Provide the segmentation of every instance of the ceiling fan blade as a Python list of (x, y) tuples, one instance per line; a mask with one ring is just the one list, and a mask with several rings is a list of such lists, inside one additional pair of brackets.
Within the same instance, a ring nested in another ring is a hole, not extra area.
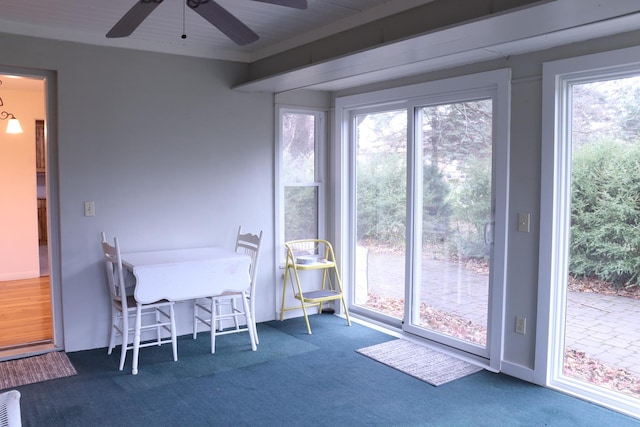
[(307, 9), (307, 0), (254, 0), (260, 2), (273, 4), (288, 7), (300, 9)]
[(216, 27), (238, 45), (243, 45), (251, 43), (259, 39), (259, 36), (248, 27), (229, 12), (213, 0), (186, 0), (187, 5), (206, 20)]
[(126, 37), (132, 34), (132, 33), (149, 15), (163, 0), (140, 0), (116, 23), (106, 35), (107, 38), (117, 38)]

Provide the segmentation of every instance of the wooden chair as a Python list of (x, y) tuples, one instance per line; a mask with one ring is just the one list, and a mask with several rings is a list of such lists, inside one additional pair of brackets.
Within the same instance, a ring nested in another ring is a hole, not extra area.
[[(211, 332), (211, 352), (215, 353), (215, 336), (241, 332), (249, 332), (252, 350), (255, 351), (259, 342), (255, 319), (255, 303), (256, 275), (262, 237), (262, 230), (257, 234), (243, 233), (241, 225), (238, 230), (235, 247), (235, 252), (247, 255), (251, 258), (249, 271), (250, 283), (249, 288), (242, 292), (223, 292), (222, 294), (200, 299), (194, 301), (193, 339), (197, 337), (199, 323), (206, 324)], [(234, 326), (227, 329), (222, 328), (222, 322), (229, 319), (233, 320)], [(244, 318), (245, 326), (240, 325), (239, 318)]]
[(20, 402), (21, 394), (18, 390), (10, 390), (5, 392), (0, 393), (0, 427), (18, 427), (22, 426)]
[[(348, 325), (351, 324), (340, 277), (332, 247), (328, 241), (319, 239), (303, 239), (285, 242), (286, 254), (286, 262), (281, 305), (280, 320), (284, 320), (284, 312), (292, 310), (302, 309), (309, 335), (311, 330), (306, 307), (318, 306), (318, 313), (322, 312), (322, 303), (341, 300)], [(319, 288), (307, 291), (303, 291), (300, 279), (299, 271), (322, 270), (322, 277)], [(302, 302), (300, 306), (285, 307), (285, 299), (288, 281), (290, 282), (294, 297)], [(330, 278), (333, 273), (335, 282)]]
[[(116, 339), (118, 335), (122, 337), (119, 370), (123, 370), (127, 350), (133, 350), (133, 344), (128, 343), (131, 332), (134, 336), (149, 330), (154, 330), (156, 335), (154, 340), (142, 342), (140, 348), (151, 346), (160, 345), (171, 342), (173, 350), (173, 359), (177, 362), (177, 339), (173, 301), (162, 300), (149, 304), (142, 304), (136, 301), (134, 295), (127, 295), (121, 256), (118, 239), (114, 238), (114, 245), (110, 245), (106, 240), (104, 231), (101, 235), (105, 266), (111, 298), (111, 330), (108, 354), (111, 354), (113, 349), (116, 345)], [(134, 359), (132, 373), (137, 374), (138, 361)], [(162, 338), (163, 331), (170, 332), (170, 338)], [(143, 325), (143, 317), (152, 319)], [(133, 317), (133, 325), (130, 325), (130, 317)]]

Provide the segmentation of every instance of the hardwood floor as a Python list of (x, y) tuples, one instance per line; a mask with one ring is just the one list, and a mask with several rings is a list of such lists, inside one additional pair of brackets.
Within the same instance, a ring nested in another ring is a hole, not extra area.
[(53, 338), (51, 292), (49, 276), (43, 276), (38, 278), (0, 282), (0, 350), (8, 348), (36, 343), (51, 342)]

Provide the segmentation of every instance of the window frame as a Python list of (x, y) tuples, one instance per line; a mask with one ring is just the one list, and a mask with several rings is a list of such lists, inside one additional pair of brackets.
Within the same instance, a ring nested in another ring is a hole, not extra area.
[(538, 294), (538, 305), (536, 330), (534, 382), (599, 404), (620, 412), (633, 416), (637, 403), (633, 398), (613, 395), (559, 374), (562, 364), (561, 353), (563, 346), (566, 293), (559, 288), (568, 273), (568, 238), (570, 230), (570, 205), (571, 150), (566, 141), (571, 141), (571, 87), (576, 84), (638, 75), (640, 71), (640, 46), (622, 49), (543, 63), (542, 84), (542, 112), (540, 227)]
[[(326, 202), (326, 148), (328, 143), (327, 138), (327, 111), (319, 109), (295, 107), (280, 104), (276, 109), (276, 136), (275, 165), (276, 175), (275, 179), (276, 191), (275, 235), (277, 236), (275, 243), (276, 257), (276, 269), (283, 270), (285, 266), (285, 188), (291, 186), (316, 188), (318, 200), (317, 215), (318, 238), (325, 236), (327, 211)], [(314, 173), (315, 177), (313, 182), (301, 183), (287, 183), (284, 179), (283, 148), (283, 116), (290, 113), (311, 115), (315, 116), (314, 143)]]

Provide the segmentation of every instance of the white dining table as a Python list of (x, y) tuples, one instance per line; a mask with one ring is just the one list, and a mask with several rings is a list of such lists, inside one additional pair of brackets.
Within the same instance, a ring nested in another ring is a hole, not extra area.
[(217, 247), (194, 248), (122, 253), (123, 266), (132, 272), (136, 280), (134, 295), (137, 301), (144, 303), (151, 303), (161, 299), (176, 301), (192, 299), (215, 295), (227, 290), (237, 291), (248, 289), (250, 282), (249, 272), (250, 260), (249, 256)]
[[(164, 299), (171, 301), (189, 300), (221, 294), (225, 291), (243, 291), (248, 289), (250, 285), (249, 267), (251, 259), (247, 255), (216, 247), (202, 247), (196, 248), (121, 253), (123, 266), (135, 276), (134, 298), (141, 303), (151, 303)], [(133, 363), (132, 373), (136, 375), (140, 340), (139, 328), (134, 336)]]

